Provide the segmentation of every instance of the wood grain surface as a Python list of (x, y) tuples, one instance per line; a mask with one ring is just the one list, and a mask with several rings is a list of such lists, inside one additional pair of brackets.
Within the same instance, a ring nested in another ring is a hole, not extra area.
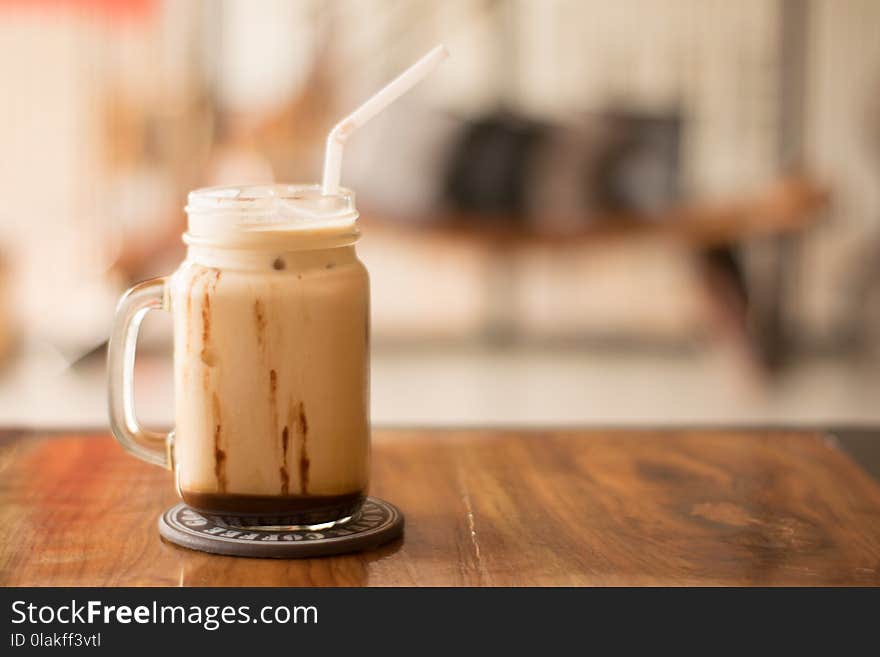
[(375, 552), (298, 561), (243, 559), (202, 554), (163, 543), (156, 530), (157, 515), (176, 500), (169, 473), (130, 458), (106, 435), (45, 435), (8, 432), (0, 436), (0, 585), (122, 586), (307, 585), (880, 585), (880, 487), (823, 435), (815, 432), (681, 431), (597, 431), (378, 430), (374, 439), (374, 480), (371, 493), (398, 504), (407, 517), (406, 538)]

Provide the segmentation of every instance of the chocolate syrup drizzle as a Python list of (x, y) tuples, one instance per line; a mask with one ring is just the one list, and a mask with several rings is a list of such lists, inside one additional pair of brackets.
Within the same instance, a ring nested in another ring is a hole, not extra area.
[(304, 403), (300, 402), (298, 405), (298, 428), (301, 440), (300, 444), (299, 461), (300, 489), (302, 494), (308, 494), (309, 474), (309, 470), (310, 462), (307, 450), (308, 424), (305, 412)]
[[(221, 271), (215, 268), (213, 281), (206, 283), (203, 294), (201, 314), (202, 322), (202, 344), (200, 356), (202, 361), (205, 366), (203, 370), (203, 390), (207, 396), (210, 388), (210, 368), (215, 364), (214, 353), (211, 347), (211, 296), (215, 291), (221, 276)], [(213, 423), (214, 469), (218, 492), (225, 492), (227, 486), (226, 463), (226, 453), (222, 446), (222, 425), (220, 401), (216, 391), (211, 391), (211, 411)], [(191, 291), (187, 302), (188, 314), (191, 313), (191, 299), (193, 295)]]

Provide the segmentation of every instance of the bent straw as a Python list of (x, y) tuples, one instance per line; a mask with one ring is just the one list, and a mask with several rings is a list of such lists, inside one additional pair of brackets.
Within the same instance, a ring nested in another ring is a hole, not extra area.
[(438, 45), (337, 124), (327, 136), (322, 183), (322, 195), (330, 196), (338, 194), (341, 171), (343, 148), (351, 133), (362, 126), (422, 80), (444, 59), (448, 56), (448, 51), (444, 45)]

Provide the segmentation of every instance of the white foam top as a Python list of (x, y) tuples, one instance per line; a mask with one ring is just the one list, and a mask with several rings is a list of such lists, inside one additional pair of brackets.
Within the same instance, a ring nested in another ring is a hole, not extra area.
[(344, 188), (332, 196), (323, 195), (319, 185), (266, 184), (256, 185), (204, 188), (190, 192), (186, 209), (189, 216), (187, 237), (190, 242), (205, 240), (213, 241), (248, 240), (262, 234), (267, 238), (269, 233), (276, 237), (282, 234), (293, 235), (312, 234), (353, 230), (358, 216), (355, 206), (353, 192)]

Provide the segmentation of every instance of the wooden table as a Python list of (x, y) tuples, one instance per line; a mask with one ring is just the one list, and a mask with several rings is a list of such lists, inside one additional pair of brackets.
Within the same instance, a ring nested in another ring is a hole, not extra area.
[[(480, 243), (492, 247), (502, 244), (506, 248), (595, 246), (628, 239), (660, 239), (700, 248), (709, 248), (742, 244), (764, 238), (799, 232), (811, 226), (830, 204), (831, 194), (827, 187), (805, 176), (788, 176), (774, 181), (755, 193), (724, 200), (691, 202), (652, 213), (605, 213), (573, 218), (542, 215), (540, 223), (523, 221), (507, 214), (467, 213), (461, 212), (424, 216), (414, 223), (409, 216), (391, 217), (380, 211), (362, 210), (361, 223), (366, 234), (384, 232), (396, 237), (409, 237), (423, 242), (428, 237), (450, 243)], [(572, 226), (562, 230), (551, 228), (560, 225)]]
[[(422, 249), (480, 249), (489, 263), (481, 279), (486, 317), (481, 331), (488, 343), (507, 344), (527, 340), (518, 313), (523, 259), (542, 254), (570, 259), (591, 257), (585, 249), (607, 249), (615, 244), (651, 241), (678, 245), (695, 282), (696, 299), (707, 306), (702, 313), (714, 323), (709, 334), (732, 343), (729, 349), (754, 357), (754, 365), (767, 370), (779, 369), (787, 363), (793, 335), (791, 300), (792, 278), (798, 270), (802, 239), (808, 229), (824, 217), (832, 199), (828, 188), (805, 175), (790, 175), (773, 181), (762, 189), (725, 200), (695, 200), (649, 214), (616, 212), (579, 217), (554, 216), (546, 213), (528, 220), (507, 214), (453, 212), (420, 217), (419, 222), (363, 207), (360, 221), (365, 236)], [(730, 249), (761, 244), (761, 265), (747, 276), (734, 265)]]
[(831, 435), (809, 431), (626, 431), (376, 430), (374, 446), (374, 494), (395, 502), (407, 516), (406, 538), (375, 552), (300, 561), (244, 559), (206, 555), (163, 543), (156, 530), (157, 515), (175, 501), (169, 473), (129, 458), (107, 435), (3, 433), (0, 439), (0, 585), (178, 586), (259, 585), (880, 585), (880, 486), (845, 454)]

